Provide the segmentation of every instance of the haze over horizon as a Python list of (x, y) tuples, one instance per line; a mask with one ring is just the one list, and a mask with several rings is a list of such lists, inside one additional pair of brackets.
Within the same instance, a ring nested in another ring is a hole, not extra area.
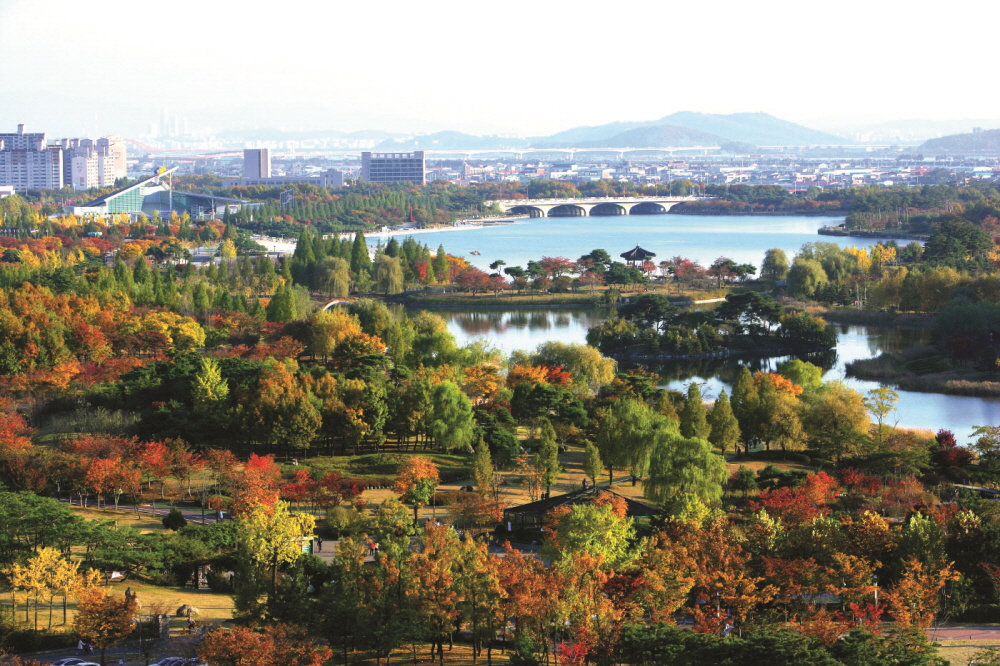
[(992, 38), (989, 21), (971, 21), (965, 12), (921, 14), (901, 2), (880, 2), (855, 13), (780, 0), (759, 4), (723, 2), (708, 15), (694, 6), (668, 5), (646, 0), (617, 13), (518, 0), (499, 7), (446, 0), (432, 9), (416, 3), (340, 4), (290, 0), (277, 7), (270, 3), (208, 3), (183, 0), (156, 6), (113, 0), (72, 3), (61, 0), (1, 0), (0, 11), (0, 85), (0, 131), (12, 131), (18, 122), (53, 136), (109, 134), (145, 135), (165, 110), (186, 117), (192, 131), (262, 128), (419, 133), (454, 130), (476, 134), (543, 135), (582, 125), (651, 120), (685, 110), (707, 113), (761, 112), (826, 131), (902, 119), (950, 120), (997, 117), (992, 96), (978, 93), (984, 80), (979, 69), (961, 63), (987, 62)]

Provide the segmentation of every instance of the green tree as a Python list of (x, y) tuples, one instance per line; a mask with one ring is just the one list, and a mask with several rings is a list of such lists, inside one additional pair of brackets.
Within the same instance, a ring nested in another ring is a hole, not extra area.
[(593, 442), (587, 441), (584, 454), (583, 469), (586, 476), (591, 480), (592, 484), (596, 485), (604, 468), (604, 464), (601, 459), (599, 450)]
[(880, 387), (868, 391), (864, 398), (864, 404), (868, 412), (875, 421), (874, 431), (878, 450), (882, 449), (884, 433), (883, 428), (884, 421), (894, 410), (899, 398), (898, 393), (887, 387)]
[(604, 566), (610, 569), (623, 567), (631, 558), (629, 545), (635, 534), (631, 519), (617, 515), (612, 504), (597, 505), (587, 504), (573, 506), (568, 513), (561, 516), (558, 520), (555, 537), (547, 539), (540, 554), (556, 561), (562, 560), (574, 554), (587, 554), (603, 558)]
[(826, 456), (840, 460), (845, 455), (861, 451), (868, 442), (869, 417), (861, 395), (840, 382), (828, 382), (816, 396), (808, 401), (803, 420), (807, 432), (814, 447), (818, 449)]
[(558, 457), (558, 444), (556, 440), (556, 432), (552, 425), (546, 418), (541, 421), (541, 429), (534, 458), (535, 466), (539, 473), (540, 482), (546, 487), (546, 496), (550, 495), (551, 485), (557, 482), (562, 470)]
[(798, 256), (793, 262), (788, 274), (788, 289), (790, 294), (798, 298), (809, 298), (822, 286), (828, 282), (827, 276), (820, 262), (814, 259), (804, 259)]
[(680, 414), (680, 434), (684, 437), (696, 437), (702, 439), (707, 439), (711, 429), (707, 419), (707, 411), (703, 402), (699, 385), (693, 381), (688, 386), (687, 398)]
[(470, 449), (475, 438), (475, 423), (472, 404), (468, 397), (453, 382), (443, 381), (436, 386), (433, 393), (430, 429), (436, 443), (444, 452), (461, 451)]
[(658, 426), (665, 427), (667, 420), (653, 413), (645, 402), (632, 399), (621, 399), (614, 402), (601, 421), (595, 441), (599, 454), (609, 473), (609, 479), (613, 482), (614, 469), (628, 469), (636, 475), (645, 473), (654, 439), (654, 428)]
[(744, 366), (740, 370), (733, 385), (732, 392), (731, 407), (739, 423), (741, 433), (744, 438), (753, 438), (758, 436), (759, 432), (756, 421), (759, 397), (757, 387), (749, 370)]
[(809, 362), (798, 359), (792, 359), (778, 364), (777, 369), (780, 374), (795, 384), (802, 387), (807, 391), (814, 391), (818, 389), (822, 386), (822, 379), (823, 369)]
[(356, 274), (365, 273), (370, 273), (371, 267), (371, 262), (365, 237), (361, 231), (358, 231), (355, 236), (351, 252), (351, 271)]
[(786, 278), (789, 270), (789, 265), (787, 257), (783, 249), (778, 248), (774, 248), (766, 251), (761, 267), (760, 278), (765, 281), (772, 282), (777, 282)]
[(475, 450), (475, 455), (473, 461), (473, 475), (476, 485), (476, 491), (483, 496), (489, 496), (493, 488), (495, 475), (493, 462), (490, 453), (489, 448), (484, 439), (480, 438)]
[(290, 287), (285, 284), (281, 284), (276, 289), (266, 308), (266, 317), (268, 322), (288, 322), (297, 319), (296, 301)]
[[(302, 543), (311, 539), (315, 528), (315, 518), (309, 514), (291, 514), (287, 502), (277, 502), (273, 508), (258, 504), (235, 519), (237, 544), (236, 558), (239, 563), (239, 575), (244, 576), (239, 585), (245, 585), (236, 596), (237, 606), (234, 610), (234, 615), (245, 622), (259, 618), (266, 602), (261, 597), (275, 593), (279, 568), (295, 561), (302, 553)], [(269, 577), (269, 587), (262, 589), (257, 585)]]
[(724, 454), (741, 441), (741, 434), (738, 421), (733, 412), (726, 391), (722, 390), (714, 405), (711, 413), (708, 418), (710, 429), (708, 440)]
[(319, 264), (317, 268), (317, 288), (329, 298), (347, 298), (350, 289), (349, 262), (339, 257), (326, 257)]
[(403, 292), (403, 273), (400, 259), (397, 257), (391, 257), (383, 254), (376, 257), (374, 265), (374, 282), (376, 291), (388, 295), (393, 295)]
[(229, 395), (229, 386), (225, 378), (221, 374), (220, 366), (217, 360), (209, 357), (203, 357), (200, 370), (193, 380), (191, 390), (193, 406), (198, 410), (209, 412), (224, 406)]
[(706, 506), (718, 504), (722, 496), (722, 484), (728, 476), (723, 458), (713, 452), (711, 444), (705, 440), (697, 438), (683, 438), (661, 431), (657, 436), (649, 462), (649, 475), (642, 487), (645, 497), (664, 506), (669, 506), (681, 494), (693, 494)]

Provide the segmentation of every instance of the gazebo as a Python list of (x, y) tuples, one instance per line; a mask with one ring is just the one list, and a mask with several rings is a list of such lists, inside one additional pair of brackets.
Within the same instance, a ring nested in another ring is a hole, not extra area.
[(629, 266), (634, 266), (638, 264), (640, 268), (645, 262), (652, 259), (656, 254), (641, 248), (637, 243), (636, 247), (620, 255), (626, 261)]
[(627, 509), (625, 514), (629, 517), (651, 517), (659, 514), (659, 511), (647, 505), (617, 493), (605, 487), (589, 486), (568, 493), (505, 509), (503, 515), (504, 523), (509, 525), (513, 528), (542, 528), (548, 514), (558, 507), (593, 504), (600, 496), (613, 496), (625, 501)]

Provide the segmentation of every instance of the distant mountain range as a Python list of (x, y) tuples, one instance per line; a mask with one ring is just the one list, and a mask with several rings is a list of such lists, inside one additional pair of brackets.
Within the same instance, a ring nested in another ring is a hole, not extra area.
[(739, 142), (761, 146), (841, 145), (846, 141), (841, 137), (777, 118), (766, 113), (706, 114), (691, 112), (679, 112), (654, 121), (614, 122), (597, 126), (578, 127), (548, 136), (522, 138), (491, 136), (477, 136), (449, 131), (407, 138), (390, 138), (377, 145), (376, 150), (477, 150), (535, 148), (541, 149), (590, 148), (648, 148), (720, 146), (726, 143)]
[(919, 147), (920, 151), (930, 153), (1000, 153), (1000, 129), (992, 129), (952, 135), (931, 139), (925, 142)]
[[(637, 138), (630, 131), (641, 128), (669, 126), (716, 136), (717, 144), (703, 143), (699, 145), (717, 145), (728, 142), (736, 141), (765, 146), (822, 145), (838, 145), (846, 142), (843, 138), (780, 119), (765, 113), (707, 114), (691, 112), (678, 112), (651, 122), (618, 122), (597, 126), (576, 128), (546, 137), (537, 137), (532, 140), (532, 146), (557, 148), (576, 147), (579, 143), (605, 142), (613, 138)], [(670, 144), (620, 144), (614, 147), (663, 147)], [(654, 133), (647, 135), (653, 138), (661, 138)]]

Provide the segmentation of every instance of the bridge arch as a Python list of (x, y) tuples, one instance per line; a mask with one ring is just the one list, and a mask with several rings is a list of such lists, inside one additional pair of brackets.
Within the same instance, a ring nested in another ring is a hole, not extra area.
[(545, 217), (546, 215), (542, 209), (534, 206), (524, 205), (518, 205), (509, 209), (508, 212), (514, 214), (524, 215), (526, 214), (533, 218), (538, 217)]
[(554, 206), (549, 210), (548, 215), (550, 217), (560, 217), (583, 216), (587, 216), (587, 210), (579, 205), (567, 204)]
[(623, 205), (616, 203), (601, 203), (590, 208), (590, 216), (604, 216), (627, 215), (628, 211)]
[(663, 214), (668, 212), (668, 207), (656, 202), (640, 202), (629, 207), (628, 214), (632, 215), (653, 214)]
[(349, 300), (339, 299), (334, 299), (327, 303), (323, 306), (322, 310), (325, 311), (335, 306), (340, 305), (351, 305), (353, 302)]

